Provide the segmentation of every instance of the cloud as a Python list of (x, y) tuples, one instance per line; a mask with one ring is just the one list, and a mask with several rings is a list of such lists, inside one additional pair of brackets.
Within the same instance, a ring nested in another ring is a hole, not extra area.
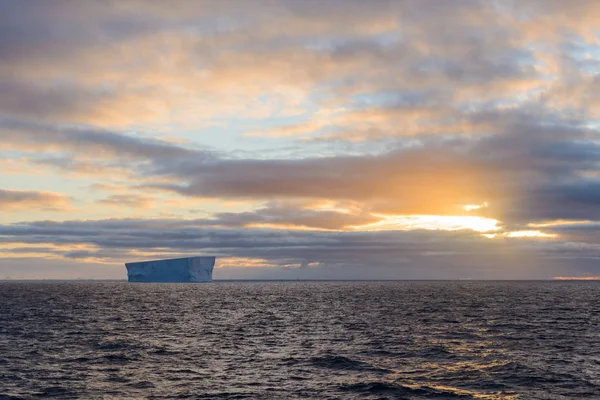
[[(430, 265), (440, 277), (470, 263), (472, 243), (490, 254), (533, 251), (556, 260), (560, 251), (581, 263), (590, 258), (597, 236), (590, 226), (600, 220), (597, 211), (600, 161), (598, 3), (593, 0), (508, 2), (465, 0), (449, 2), (328, 0), (230, 1), (106, 1), (101, 4), (34, 1), (0, 3), (0, 165), (10, 172), (7, 182), (43, 168), (59, 193), (40, 192), (34, 178), (28, 191), (0, 191), (0, 206), (11, 211), (11, 222), (30, 209), (65, 210), (82, 196), (96, 218), (113, 215), (120, 206), (144, 215), (147, 220), (54, 221), (4, 225), (5, 239), (17, 237), (25, 243), (57, 243), (56, 257), (105, 262), (118, 247), (122, 258), (210, 249), (233, 259), (278, 266), (327, 265), (329, 269), (350, 265), (348, 275), (360, 276), (360, 265), (382, 265), (382, 276), (393, 276), (401, 268), (405, 276), (431, 276), (410, 271), (416, 265)], [(469, 216), (498, 220), (500, 241), (491, 242), (475, 233), (453, 232), (363, 232), (371, 223)], [(558, 239), (506, 238), (505, 232), (539, 230), (532, 225), (567, 219), (571, 225), (538, 228)], [(191, 205), (206, 218), (194, 220), (154, 219), (164, 213), (183, 215)], [(502, 262), (479, 255), (472, 259), (502, 269)], [(167, 232), (162, 244), (143, 230)], [(464, 206), (485, 203), (487, 207), (465, 211)], [(82, 242), (92, 248), (67, 247)], [(572, 220), (588, 220), (584, 228)], [(73, 187), (97, 189), (83, 193)]]
[(56, 193), (41, 191), (11, 190), (0, 189), (0, 208), (11, 211), (14, 210), (34, 210), (57, 211), (62, 211), (70, 209), (71, 205), (71, 199), (64, 195)]
[(154, 205), (154, 201), (151, 197), (142, 195), (128, 194), (114, 194), (116, 195), (111, 195), (103, 199), (96, 201), (100, 204), (115, 207), (121, 207), (141, 209), (149, 209)]
[(73, 260), (40, 258), (38, 257), (23, 257), (19, 258), (9, 257), (0, 257), (0, 279), (77, 279), (123, 279), (122, 265), (111, 265)]
[[(86, 170), (110, 172), (114, 169), (127, 171), (132, 187), (149, 191), (158, 190), (190, 197), (221, 199), (244, 199), (257, 201), (296, 200), (331, 200), (360, 202), (365, 211), (388, 214), (417, 214), (462, 215), (464, 205), (488, 203), (489, 207), (476, 211), (480, 215), (499, 219), (509, 224), (523, 224), (555, 219), (596, 219), (594, 189), (599, 180), (593, 174), (600, 160), (600, 151), (593, 139), (599, 135), (597, 130), (587, 127), (578, 119), (547, 115), (545, 111), (535, 107), (531, 109), (485, 110), (470, 114), (470, 120), (480, 125), (493, 127), (492, 131), (475, 138), (423, 138), (409, 142), (398, 141), (394, 150), (372, 155), (341, 155), (287, 159), (227, 158), (223, 153), (110, 131), (4, 121), (2, 131), (10, 145), (26, 149), (30, 146), (66, 151), (85, 159)], [(66, 158), (35, 161), (72, 171), (75, 163)], [(253, 217), (257, 222), (278, 219), (262, 211), (237, 217), (239, 221)], [(353, 215), (356, 220), (365, 216)]]
[[(184, 124), (226, 116), (277, 114), (283, 108), (296, 108), (306, 101), (319, 101), (307, 98), (317, 89), (328, 97), (346, 96), (344, 104), (352, 105), (351, 95), (369, 95), (388, 90), (429, 90), (434, 97), (443, 96), (463, 100), (509, 97), (543, 84), (537, 65), (536, 53), (524, 46), (518, 17), (521, 7), (514, 5), (504, 11), (485, 2), (473, 1), (455, 2), (451, 8), (411, 2), (378, 2), (366, 8), (358, 2), (299, 3), (295, 1), (259, 2), (251, 6), (238, 2), (213, 2), (177, 2), (179, 11), (157, 4), (107, 2), (103, 7), (87, 5), (49, 7), (42, 2), (5, 6), (3, 25), (4, 40), (0, 45), (4, 75), (12, 78), (0, 84), (7, 87), (0, 101), (0, 111), (16, 115), (125, 128), (145, 123), (153, 125), (177, 122)], [(265, 107), (255, 99), (266, 96), (275, 97), (279, 106)], [(283, 131), (294, 132), (293, 125)]]
[[(346, 140), (380, 140), (394, 136), (473, 133), (478, 128), (468, 121), (468, 110), (502, 102), (519, 103), (532, 92), (541, 91), (540, 101), (549, 106), (573, 107), (562, 99), (575, 99), (579, 109), (594, 108), (594, 76), (586, 71), (584, 61), (572, 58), (583, 51), (575, 39), (566, 44), (549, 35), (533, 34), (531, 26), (559, 32), (580, 32), (594, 27), (595, 18), (552, 1), (548, 10), (542, 3), (496, 5), (480, 1), (458, 1), (453, 6), (381, 1), (366, 8), (358, 2), (260, 2), (250, 6), (240, 2), (177, 2), (178, 11), (160, 4), (106, 2), (105, 7), (55, 5), (49, 8), (44, 2), (5, 5), (4, 41), (0, 48), (6, 80), (0, 83), (0, 113), (27, 120), (92, 124), (104, 128), (156, 127), (177, 124), (195, 127), (222, 119), (248, 117), (260, 120), (298, 109), (308, 121), (283, 124), (278, 128), (249, 129), (247, 135), (288, 136), (309, 134)], [(317, 114), (331, 101), (337, 102), (340, 112), (331, 118)], [(596, 6), (583, 0), (574, 8), (592, 13)], [(565, 17), (549, 19), (553, 12)]]
[(106, 157), (125, 156), (133, 158), (172, 157), (170, 158), (185, 157), (191, 155), (200, 156), (199, 152), (156, 139), (129, 136), (121, 133), (101, 129), (68, 127), (28, 122), (11, 119), (1, 119), (0, 124), (0, 138), (4, 140), (7, 146), (14, 146), (15, 148), (52, 150), (63, 150), (76, 152), (81, 151), (94, 155), (98, 158)]
[(381, 219), (366, 212), (353, 213), (351, 212), (344, 212), (333, 210), (317, 210), (309, 208), (311, 204), (306, 207), (293, 203), (277, 202), (273, 202), (266, 207), (251, 212), (225, 213), (215, 213), (215, 225), (238, 227), (262, 225), (272, 226), (313, 228), (326, 229), (346, 229), (356, 226), (366, 225), (377, 222)]
[(565, 281), (569, 281), (573, 280), (578, 281), (596, 281), (600, 280), (600, 276), (555, 276), (557, 277), (553, 277), (553, 280)]
[[(211, 220), (143, 219), (112, 219), (62, 222), (40, 221), (0, 226), (0, 241), (22, 247), (40, 246), (49, 248), (44, 257), (76, 259), (80, 261), (117, 265), (127, 261), (203, 254), (219, 256), (219, 267), (215, 274), (221, 279), (242, 277), (280, 279), (312, 278), (327, 279), (448, 279), (464, 278), (485, 279), (544, 279), (558, 276), (597, 275), (597, 256), (600, 242), (592, 243), (577, 242), (573, 236), (557, 241), (532, 238), (503, 238), (490, 240), (470, 231), (429, 231), (423, 230), (401, 231), (342, 232), (314, 230), (287, 230), (260, 228), (227, 228), (211, 226)], [(243, 271), (247, 267), (254, 271)]]
[(69, 84), (52, 86), (35, 85), (28, 82), (11, 81), (0, 81), (0, 110), (7, 115), (42, 119), (50, 116), (55, 117), (59, 120), (69, 119), (83, 112), (89, 112), (110, 93), (91, 93), (83, 91), (79, 88)]
[[(245, 258), (251, 260), (263, 260), (271, 269), (271, 277), (286, 274), (285, 269), (314, 265), (310, 268), (302, 268), (304, 276), (381, 278), (486, 277), (509, 277), (517, 273), (521, 276), (556, 276), (556, 267), (536, 264), (540, 257), (554, 255), (551, 243), (546, 249), (534, 240), (490, 240), (466, 231), (443, 232), (439, 231), (422, 231), (344, 232), (297, 230), (216, 228), (208, 226), (206, 220), (124, 220), (69, 221), (60, 223), (45, 221), (0, 226), (0, 238), (5, 243), (18, 243), (22, 246), (54, 244), (56, 256), (114, 263), (146, 258), (197, 254), (217, 255), (226, 263), (229, 258)], [(58, 250), (76, 245), (87, 247), (83, 250)], [(517, 272), (516, 267), (526, 261), (529, 268)], [(270, 270), (254, 271), (260, 275)]]

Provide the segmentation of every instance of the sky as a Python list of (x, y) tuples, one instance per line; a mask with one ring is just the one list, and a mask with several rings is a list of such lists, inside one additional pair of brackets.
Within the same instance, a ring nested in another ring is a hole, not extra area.
[(214, 279), (542, 279), (600, 276), (600, 2), (593, 0), (498, 1), (454, 0), (339, 0), (91, 1), (0, 0), (0, 279), (125, 279), (125, 262), (196, 255), (218, 256)]

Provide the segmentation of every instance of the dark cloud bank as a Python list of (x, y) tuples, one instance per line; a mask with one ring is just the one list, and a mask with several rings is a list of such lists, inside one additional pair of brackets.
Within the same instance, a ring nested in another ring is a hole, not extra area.
[[(377, 232), (311, 231), (214, 227), (215, 221), (201, 220), (99, 220), (59, 222), (45, 221), (7, 225), (0, 228), (1, 241), (8, 245), (12, 242), (31, 245), (26, 252), (37, 252), (90, 262), (119, 263), (124, 260), (154, 257), (170, 257), (201, 253), (219, 256), (222, 269), (215, 275), (223, 279), (245, 277), (252, 278), (395, 279), (399, 278), (420, 279), (444, 278), (508, 279), (546, 278), (566, 273), (591, 274), (597, 272), (597, 243), (581, 243), (502, 238), (490, 240), (470, 231), (381, 231)], [(244, 271), (237, 258), (260, 259), (266, 267), (251, 267)], [(74, 245), (87, 245), (89, 250), (61, 250)], [(47, 244), (57, 245), (59, 248), (36, 247)]]

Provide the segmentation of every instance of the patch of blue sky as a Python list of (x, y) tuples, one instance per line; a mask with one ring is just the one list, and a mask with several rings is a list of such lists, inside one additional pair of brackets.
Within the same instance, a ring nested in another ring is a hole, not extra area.
[[(223, 121), (225, 125), (218, 125), (201, 129), (187, 130), (177, 130), (177, 136), (190, 141), (197, 146), (208, 146), (224, 153), (224, 155), (236, 153), (248, 156), (277, 157), (269, 149), (273, 147), (273, 137), (250, 136), (249, 133), (272, 128), (283, 127), (286, 125), (280, 120), (278, 124), (270, 118), (263, 121), (257, 121), (253, 119), (247, 119), (241, 118)], [(295, 137), (282, 137), (277, 142), (278, 146), (295, 143)], [(306, 119), (292, 118), (287, 120), (290, 124), (294, 121), (304, 122)]]
[(258, 134), (260, 131), (275, 130), (279, 128), (283, 129), (287, 126), (310, 122), (314, 114), (319, 111), (318, 103), (324, 99), (324, 94), (314, 93), (295, 106), (296, 110), (292, 112), (288, 109), (286, 104), (276, 95), (263, 95), (257, 98), (258, 102), (270, 110), (270, 114), (265, 116), (249, 117), (244, 115), (238, 116), (226, 116), (218, 118), (212, 118), (204, 128), (191, 129), (173, 128), (171, 134), (194, 143), (214, 148), (225, 152), (241, 150), (258, 153), (273, 146), (273, 140), (277, 139), (278, 145), (292, 144), (296, 141), (295, 137), (287, 135), (263, 137)]
[[(68, 154), (60, 155), (56, 154), (50, 157), (43, 154), (15, 151), (10, 152), (2, 152), (1, 157), (6, 160), (18, 160), (21, 165), (27, 165), (20, 170), (16, 170), (0, 174), (0, 188), (7, 190), (30, 190), (34, 183), (36, 191), (40, 191), (62, 193), (69, 193), (69, 196), (84, 201), (91, 201), (95, 199), (97, 194), (89, 190), (89, 184), (90, 176), (85, 173), (77, 174), (74, 169), (70, 174), (68, 169), (70, 160)], [(59, 172), (56, 168), (49, 166), (55, 159), (59, 165), (68, 172)]]
[(346, 156), (374, 156), (383, 154), (400, 147), (408, 147), (405, 145), (401, 145), (400, 141), (404, 139), (386, 137), (375, 140), (353, 142), (341, 139), (329, 138), (326, 139), (318, 138), (301, 143), (301, 146), (296, 146), (287, 150), (290, 158), (312, 158), (310, 159), (320, 158)]
[(570, 56), (574, 58), (579, 68), (586, 73), (594, 75), (600, 73), (600, 45), (596, 45), (580, 41), (571, 47)]
[(90, 198), (89, 194), (89, 190), (82, 189), (82, 184), (89, 182), (89, 176), (81, 176), (80, 178), (72, 176), (58, 173), (54, 170), (40, 164), (38, 172), (33, 165), (31, 170), (26, 170), (23, 172), (16, 171), (13, 173), (4, 173), (0, 174), (0, 188), (7, 190), (31, 190), (32, 184), (35, 184), (35, 191), (43, 191), (65, 193), (79, 197), (80, 196)]
[(0, 159), (7, 160), (17, 160), (21, 159), (27, 155), (27, 153), (21, 151), (13, 150), (8, 150), (6, 151), (2, 151), (0, 154)]
[(391, 90), (387, 91), (383, 91), (359, 94), (352, 97), (351, 103), (354, 108), (361, 109), (376, 108), (380, 107), (384, 108), (403, 107), (407, 107), (425, 104), (432, 98), (434, 91), (430, 90)]
[(594, 140), (591, 138), (589, 140), (599, 145), (600, 145), (600, 119), (587, 119), (582, 123), (582, 127), (595, 131), (597, 138), (598, 139)]
[(330, 37), (325, 38), (321, 37), (313, 39), (305, 40), (304, 44), (304, 48), (318, 52), (327, 53), (334, 53), (354, 49), (360, 49), (364, 46), (376, 46), (383, 50), (390, 48), (403, 40), (404, 36), (402, 32), (394, 29), (390, 30), (391, 31), (370, 36), (367, 38), (362, 37), (358, 39), (352, 36)]

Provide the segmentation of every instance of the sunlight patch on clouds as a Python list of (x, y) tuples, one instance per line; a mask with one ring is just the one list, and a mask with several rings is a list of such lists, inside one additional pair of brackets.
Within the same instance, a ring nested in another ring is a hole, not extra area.
[(554, 220), (556, 221), (552, 221), (541, 223), (530, 223), (527, 225), (528, 227), (537, 228), (552, 227), (570, 225), (582, 225), (595, 223), (593, 221), (585, 220)]
[(551, 234), (547, 233), (537, 230), (524, 230), (520, 231), (512, 231), (500, 233), (500, 232), (484, 233), (481, 235), (489, 239), (500, 238), (520, 238), (543, 239), (551, 239), (559, 236), (556, 234)]
[(328, 200), (319, 200), (309, 203), (305, 203), (305, 205), (315, 211), (330, 211), (343, 213), (350, 214), (360, 212), (363, 206), (359, 203), (351, 202), (344, 202)]
[(586, 276), (582, 277), (572, 276), (558, 276), (551, 278), (554, 280), (558, 280), (563, 281), (567, 280), (588, 281), (595, 281), (600, 280), (600, 276)]
[(42, 257), (46, 259), (63, 259), (65, 255), (72, 254), (79, 252), (91, 252), (97, 250), (96, 246), (85, 244), (64, 244), (42, 243), (17, 243), (8, 244), (0, 250), (0, 257), (5, 258), (18, 258), (29, 257), (33, 258)]
[(497, 225), (499, 221), (495, 219), (473, 216), (451, 216), (427, 215), (385, 216), (381, 215), (382, 221), (368, 225), (359, 227), (356, 229), (365, 230), (416, 230), (420, 229), (433, 230), (458, 230), (467, 229), (479, 232), (486, 232), (495, 231), (499, 229)]
[(546, 233), (536, 230), (526, 230), (522, 231), (516, 231), (508, 232), (505, 236), (512, 238), (552, 238), (557, 237), (557, 235), (555, 234), (550, 234)]
[(286, 230), (307, 231), (329, 231), (333, 229), (329, 229), (320, 227), (307, 226), (299, 225), (291, 223), (286, 224), (268, 223), (250, 223), (244, 226), (247, 228), (264, 229)]
[(498, 235), (495, 233), (483, 233), (482, 236), (488, 238), (488, 239), (492, 239), (496, 237)]
[(228, 268), (235, 267), (266, 268), (270, 268), (277, 267), (278, 265), (261, 258), (237, 257), (222, 257), (224, 258), (219, 258), (215, 268)]
[(488, 207), (488, 203), (486, 202), (477, 205), (473, 204), (464, 205), (463, 208), (466, 211), (470, 211)]
[(3, 247), (0, 251), (0, 258), (15, 258), (32, 257), (36, 257), (40, 255), (40, 253), (44, 254), (52, 250), (58, 248), (53, 245), (32, 243), (22, 244), (17, 243)]

